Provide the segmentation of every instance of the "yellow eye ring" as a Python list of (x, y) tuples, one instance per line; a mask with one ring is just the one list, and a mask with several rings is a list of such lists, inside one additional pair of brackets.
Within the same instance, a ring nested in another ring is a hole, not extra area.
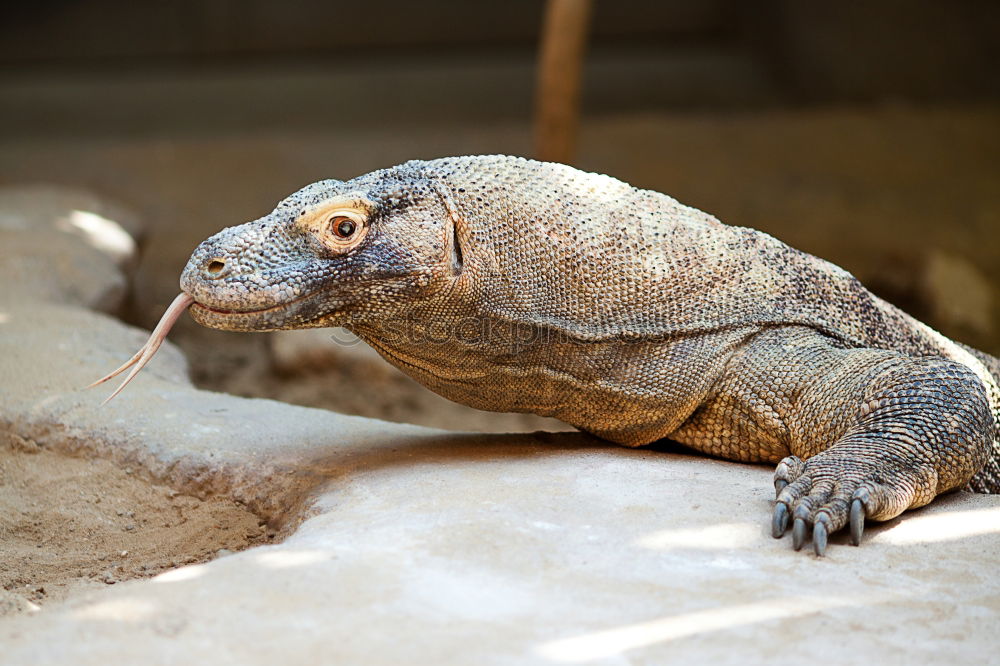
[(336, 252), (342, 252), (350, 249), (358, 244), (366, 234), (367, 230), (366, 218), (358, 211), (347, 209), (341, 209), (328, 212), (313, 226), (314, 232), (325, 245)]

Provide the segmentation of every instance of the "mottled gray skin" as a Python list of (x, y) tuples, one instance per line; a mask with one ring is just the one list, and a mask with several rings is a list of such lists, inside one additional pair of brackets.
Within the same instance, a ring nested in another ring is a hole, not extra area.
[(811, 525), (815, 552), (824, 553), (828, 533), (849, 525), (857, 544), (866, 517), (884, 521), (954, 488), (1000, 491), (1000, 361), (951, 341), (875, 296), (845, 271), (752, 229), (730, 227), (661, 193), (636, 189), (609, 177), (514, 157), (482, 156), (411, 162), (346, 181), (321, 181), (296, 192), (259, 220), (224, 230), (198, 246), (183, 274), (180, 287), (196, 300), (190, 312), (204, 326), (246, 331), (332, 326), (347, 326), (399, 368), (442, 396), (483, 410), (531, 412), (557, 418), (613, 442), (633, 447), (668, 438), (705, 453), (738, 461), (778, 463), (773, 531), (779, 537), (793, 521), (794, 547), (800, 548)]

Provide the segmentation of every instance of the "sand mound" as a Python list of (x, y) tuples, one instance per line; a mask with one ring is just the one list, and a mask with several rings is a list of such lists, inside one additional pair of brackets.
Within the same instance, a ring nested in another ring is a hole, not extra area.
[(0, 447), (0, 586), (0, 615), (15, 613), (60, 600), (91, 587), (101, 587), (129, 579), (149, 577), (176, 566), (204, 561), (275, 538), (254, 514), (231, 500), (218, 497), (200, 499), (142, 479), (137, 472), (102, 459), (78, 459), (55, 453), (18, 438), (10, 437)]

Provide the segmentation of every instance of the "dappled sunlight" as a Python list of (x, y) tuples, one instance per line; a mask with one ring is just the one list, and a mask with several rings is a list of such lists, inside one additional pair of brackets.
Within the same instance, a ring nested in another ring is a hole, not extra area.
[(885, 543), (899, 545), (948, 541), (987, 534), (1000, 534), (1000, 506), (966, 511), (949, 511), (926, 515), (908, 516), (898, 524), (879, 533), (872, 538), (873, 542)]
[(171, 570), (156, 576), (152, 579), (153, 582), (164, 583), (169, 583), (185, 581), (195, 579), (200, 577), (206, 573), (206, 565), (202, 564), (197, 564)]
[(10, 317), (9, 313), (0, 311), (0, 324), (3, 324), (8, 322), (10, 318)]
[(746, 523), (726, 523), (694, 528), (673, 529), (654, 532), (643, 536), (636, 540), (635, 544), (641, 547), (656, 550), (665, 550), (681, 548), (689, 548), (709, 550), (740, 548), (759, 542), (761, 533), (759, 526)]
[(257, 563), (266, 568), (276, 569), (287, 568), (312, 564), (330, 559), (330, 555), (324, 551), (308, 550), (295, 551), (287, 550), (275, 550), (273, 551), (261, 553), (256, 556)]
[(70, 213), (57, 221), (56, 226), (61, 230), (84, 237), (91, 246), (122, 260), (132, 255), (136, 249), (134, 239), (116, 222), (92, 212), (80, 210), (74, 210)]
[(104, 601), (85, 606), (73, 612), (74, 616), (79, 619), (96, 620), (110, 620), (126, 622), (136, 622), (144, 620), (152, 616), (156, 610), (156, 605), (147, 599), (124, 598)]
[(864, 604), (865, 600), (858, 598), (851, 599), (832, 597), (789, 597), (699, 611), (659, 619), (549, 642), (536, 648), (536, 653), (556, 662), (585, 662), (617, 655), (629, 650), (671, 641), (694, 635), (773, 620), (797, 617), (817, 613), (828, 609)]

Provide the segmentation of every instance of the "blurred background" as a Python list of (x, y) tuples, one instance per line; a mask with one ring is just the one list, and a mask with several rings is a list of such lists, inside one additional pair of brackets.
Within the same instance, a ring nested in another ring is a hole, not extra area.
[[(551, 93), (567, 162), (671, 195), (735, 225), (752, 226), (845, 267), (886, 298), (955, 338), (1000, 355), (997, 289), (1000, 284), (1000, 3), (987, 0), (874, 0), (831, 3), (784, 0), (594, 0), (565, 10), (584, 14), (561, 25), (543, 1), (373, 0), (367, 2), (231, 0), (42, 0), (6, 5), (0, 29), (0, 184), (49, 183), (81, 187), (131, 207), (145, 228), (126, 320), (149, 328), (178, 291), (177, 278), (193, 246), (219, 229), (264, 215), (285, 195), (318, 178), (346, 178), (410, 159), (479, 153), (540, 154), (540, 98)], [(210, 388), (431, 425), (489, 430), (549, 427), (531, 416), (474, 414), (434, 397), (388, 369), (375, 372), (365, 351), (312, 353), (317, 342), (208, 331), (186, 321), (170, 338), (187, 350), (196, 382)], [(538, 69), (546, 24), (549, 49), (567, 43), (567, 59), (551, 58), (547, 76)], [(574, 61), (579, 65), (580, 107), (573, 105)]]

